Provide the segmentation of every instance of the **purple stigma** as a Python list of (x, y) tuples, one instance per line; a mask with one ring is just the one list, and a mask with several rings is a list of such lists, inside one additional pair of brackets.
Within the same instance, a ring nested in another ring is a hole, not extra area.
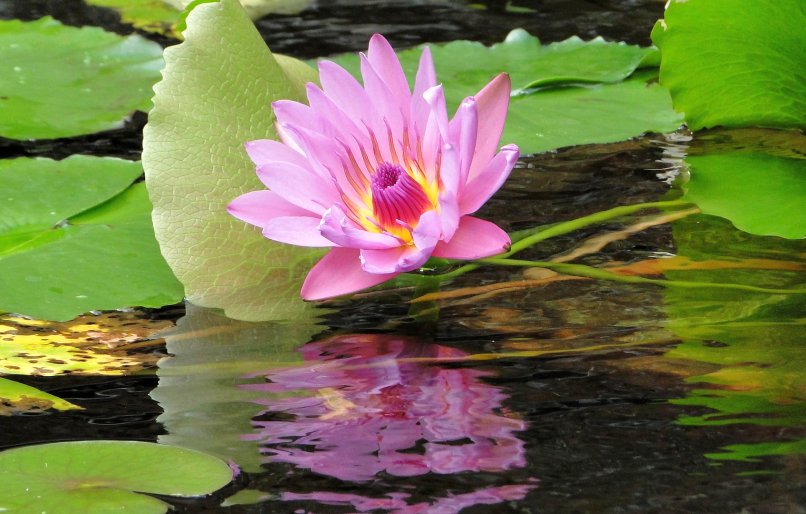
[(383, 162), (378, 167), (372, 177), (371, 185), (373, 213), (378, 223), (387, 229), (399, 226), (399, 221), (414, 227), (417, 223), (421, 215), (432, 207), (422, 186), (412, 178), (408, 174), (400, 165)]

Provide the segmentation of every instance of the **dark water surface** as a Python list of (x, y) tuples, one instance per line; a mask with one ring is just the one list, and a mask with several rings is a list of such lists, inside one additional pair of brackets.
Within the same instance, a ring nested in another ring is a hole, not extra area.
[[(190, 305), (143, 313), (145, 317), (178, 320), (177, 327), (146, 351), (164, 357), (159, 366), (129, 377), (13, 377), (85, 407), (85, 411), (0, 417), (0, 448), (63, 440), (114, 439), (157, 441), (194, 448), (235, 459), (244, 471), (233, 484), (210, 498), (170, 501), (178, 512), (274, 512), (519, 513), (612, 512), (794, 513), (806, 511), (806, 399), (803, 298), (715, 288), (694, 290), (581, 279), (568, 280), (539, 269), (485, 268), (457, 277), (430, 301), (409, 302), (423, 292), (405, 286), (333, 302), (321, 322), (242, 323)], [(511, 28), (523, 26), (550, 42), (576, 34), (643, 43), (663, 4), (657, 1), (548, 1), (512, 2), (535, 12), (506, 12), (504, 2), (481, 2), (488, 10), (471, 9), (463, 2), (325, 2), (299, 15), (263, 19), (258, 24), (275, 51), (306, 57), (365, 48), (368, 33), (383, 31), (398, 45), (462, 38), (496, 42)], [(763, 287), (803, 288), (806, 252), (803, 242), (745, 234), (719, 218), (693, 213), (678, 216), (649, 210), (628, 219), (617, 219), (546, 241), (518, 256), (536, 260), (560, 259), (574, 248), (573, 262), (599, 266), (632, 266), (671, 280), (743, 283)], [(503, 188), (479, 214), (513, 231), (566, 220), (617, 206), (679, 197), (674, 180), (692, 143), (683, 132), (609, 145), (591, 145), (523, 159)], [(0, 142), (0, 154), (62, 156), (77, 152), (137, 158), (143, 117), (137, 115), (127, 128), (108, 134), (44, 143)], [(48, 13), (73, 24), (89, 20), (115, 30), (124, 29), (110, 12), (86, 7), (78, 1), (0, 1), (0, 16), (29, 18)]]

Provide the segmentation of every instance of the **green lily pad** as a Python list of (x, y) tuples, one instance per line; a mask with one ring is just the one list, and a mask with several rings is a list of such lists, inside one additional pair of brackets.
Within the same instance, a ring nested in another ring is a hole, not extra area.
[(80, 441), (55, 443), (17, 448), (0, 453), (0, 511), (24, 513), (72, 514), (80, 512), (85, 514), (123, 511), (134, 514), (162, 514), (171, 507), (162, 501), (142, 493), (187, 497), (208, 495), (232, 481), (232, 471), (226, 463), (217, 458), (198, 452), (181, 448), (135, 441)]
[(265, 373), (250, 379), (251, 374), (300, 361), (300, 355), (296, 350), (320, 330), (313, 319), (284, 323), (271, 322), (257, 323), (233, 320), (216, 311), (189, 304), (186, 315), (178, 321), (176, 329), (164, 334), (167, 352), (172, 356), (162, 360), (158, 367), (159, 385), (149, 394), (164, 411), (158, 418), (168, 433), (159, 437), (159, 442), (200, 450), (235, 462), (246, 472), (259, 472), (262, 458), (257, 441), (244, 439), (244, 435), (254, 431), (250, 420), (264, 408), (256, 401), (266, 397), (267, 393), (241, 388), (245, 384), (265, 382)]
[[(656, 50), (627, 44), (607, 42), (600, 37), (587, 42), (575, 36), (561, 42), (541, 46), (539, 39), (522, 29), (512, 30), (503, 42), (487, 47), (480, 43), (471, 41), (455, 41), (444, 44), (429, 44), (439, 81), (445, 84), (445, 95), (450, 108), (455, 109), (463, 98), (474, 95), (490, 80), (503, 71), (509, 72), (514, 91), (531, 88), (583, 83), (605, 83), (621, 81), (632, 74), (646, 56)], [(398, 56), (405, 71), (412, 83), (417, 69), (423, 45), (398, 52)], [(331, 58), (356, 76), (360, 76), (358, 55), (351, 53)]]
[(181, 11), (171, 6), (164, 0), (86, 0), (88, 4), (111, 8), (119, 12), (123, 22), (128, 23), (141, 30), (172, 36), (176, 36), (172, 27), (179, 19)]
[(806, 210), (803, 206), (806, 198), (806, 159), (782, 157), (761, 153), (734, 152), (722, 154), (690, 156), (686, 160), (691, 170), (689, 181), (684, 186), (686, 191), (684, 199), (694, 203), (705, 213), (726, 218), (743, 231), (761, 235), (773, 235), (793, 239), (806, 238)]
[(0, 137), (22, 139), (59, 138), (91, 133), (121, 127), (126, 118), (135, 110), (147, 111), (150, 107), (151, 86), (158, 80), (162, 63), (160, 46), (137, 36), (124, 37), (92, 27), (77, 28), (63, 25), (49, 16), (33, 22), (14, 20), (0, 21), (0, 94)]
[(648, 71), (636, 75), (623, 82), (582, 87), (569, 87), (545, 90), (512, 98), (510, 105), (502, 142), (515, 142), (520, 148), (522, 153), (536, 153), (563, 147), (585, 144), (618, 142), (649, 132), (665, 133), (677, 130), (683, 122), (682, 117), (672, 109), (668, 90), (661, 86), (647, 82), (655, 75)]
[(0, 161), (0, 187), (4, 201), (0, 203), (0, 294), (0, 312), (15, 312), (42, 319), (67, 320), (90, 310), (112, 309), (136, 305), (155, 307), (177, 302), (182, 298), (181, 287), (160, 255), (150, 223), (150, 205), (143, 184), (130, 185), (142, 172), (139, 163), (111, 158), (74, 156), (62, 161), (24, 158)]
[(36, 388), (11, 380), (0, 377), (0, 416), (29, 411), (34, 410), (40, 411), (50, 409), (54, 409), (62, 411), (68, 410), (81, 409), (81, 407)]
[[(587, 42), (574, 37), (562, 42), (542, 46), (537, 39), (521, 29), (515, 29), (503, 42), (488, 48), (478, 42), (457, 41), (442, 45), (430, 45), (439, 81), (443, 84), (449, 109), (455, 109), (464, 97), (475, 95), (491, 78), (504, 71), (510, 74), (516, 94), (512, 97), (502, 142), (518, 144), (523, 154), (535, 153), (573, 145), (614, 142), (641, 135), (646, 132), (668, 132), (676, 130), (682, 123), (682, 116), (674, 112), (668, 90), (657, 85), (648, 85), (647, 81), (656, 77), (653, 72), (640, 73), (626, 82), (620, 82), (633, 74), (638, 67), (652, 61), (658, 52), (652, 49), (595, 39)], [(422, 46), (397, 53), (411, 82), (416, 73)], [(358, 59), (354, 54), (337, 56), (334, 60), (360, 78)], [(531, 87), (539, 89), (528, 94)], [(517, 94), (519, 89), (527, 94)]]
[(659, 21), (652, 33), (653, 42), (661, 49), (662, 58), (660, 75), (661, 83), (670, 89), (676, 110), (685, 112), (687, 124), (694, 130), (718, 125), (729, 126), (758, 125), (776, 127), (806, 127), (806, 54), (803, 41), (803, 29), (806, 24), (806, 9), (802, 0), (778, 0), (773, 4), (740, 0), (673, 0), (668, 3), (664, 19)]
[(276, 137), (269, 103), (280, 98), (303, 99), (305, 82), (316, 79), (312, 68), (289, 58), (274, 58), (237, 0), (198, 4), (189, 14), (183, 44), (166, 49), (164, 79), (155, 86), (154, 108), (144, 131), (143, 161), (149, 193), (154, 206), (153, 223), (163, 254), (185, 288), (187, 299), (199, 305), (225, 309), (230, 317), (249, 320), (290, 319), (309, 308), (299, 297), (302, 278), (324, 251), (274, 243), (262, 237), (260, 229), (241, 222), (226, 212), (226, 206), (238, 195), (263, 188), (243, 147), (248, 140)]

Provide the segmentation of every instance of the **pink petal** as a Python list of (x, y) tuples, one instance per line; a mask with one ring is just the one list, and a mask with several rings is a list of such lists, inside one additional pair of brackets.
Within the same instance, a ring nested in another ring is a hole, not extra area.
[(436, 74), (432, 57), (429, 46), (425, 46), (422, 51), (416, 76), (413, 96), (420, 98), (429, 89), (437, 85), (437, 81)]
[(514, 145), (506, 145), (487, 165), (483, 170), (460, 191), (459, 204), (459, 212), (463, 215), (475, 212), (503, 185), (516, 163), (519, 156), (519, 148)]
[[(373, 67), (363, 53), (360, 57), (361, 74), (364, 80), (364, 85), (367, 93), (379, 115), (391, 129), (392, 133), (401, 137), (404, 124), (404, 115), (408, 113), (410, 108), (410, 98), (405, 98), (391, 91), (381, 75)], [(391, 157), (389, 150), (387, 131), (376, 132), (375, 137), (388, 161)]]
[(266, 163), (257, 168), (258, 177), (266, 186), (293, 204), (315, 213), (321, 216), (330, 206), (341, 201), (339, 194), (331, 181), (323, 179), (310, 171), (288, 163)]
[(304, 127), (311, 130), (321, 130), (321, 123), (317, 115), (316, 111), (309, 106), (295, 101), (287, 100), (279, 100), (272, 103), (272, 108), (277, 119), (276, 122), (279, 125), (292, 125)]
[(433, 210), (424, 213), (420, 216), (417, 227), (413, 230), (412, 235), (415, 246), (422, 252), (426, 252), (430, 255), (436, 245), (439, 241), (442, 235), (442, 222), (440, 214)]
[(424, 251), (412, 245), (406, 245), (395, 248), (379, 250), (364, 249), (360, 250), (361, 266), (364, 271), (375, 274), (397, 274), (417, 269), (428, 260), (431, 253), (430, 248), (428, 251)]
[(308, 162), (305, 155), (278, 141), (264, 139), (262, 140), (256, 140), (245, 143), (245, 149), (251, 160), (257, 165), (280, 161), (289, 162), (297, 166), (304, 168), (308, 168)]
[(496, 152), (505, 122), (511, 88), (510, 80), (508, 74), (502, 73), (496, 77), (474, 96), (476, 103), (479, 123), (478, 127), (477, 144), (469, 174), (469, 180), (474, 179), (484, 168)]
[(330, 61), (319, 61), (320, 80), (324, 93), (332, 99), (334, 103), (340, 106), (345, 113), (357, 122), (362, 120), (374, 127), (380, 123), (374, 111), (371, 99), (355, 78), (338, 65)]
[(292, 204), (273, 191), (259, 190), (244, 194), (234, 199), (227, 207), (228, 212), (235, 217), (250, 224), (263, 227), (272, 219), (279, 217), (296, 216), (305, 216), (316, 217), (315, 213)]
[(377, 72), (383, 79), (389, 89), (398, 99), (398, 103), (402, 106), (408, 107), (411, 97), (411, 93), (407, 80), (397, 56), (391, 46), (385, 38), (379, 34), (374, 34), (370, 40), (367, 55), (368, 61)]
[(477, 143), (478, 117), (476, 103), (472, 97), (468, 97), (463, 100), (449, 126), (450, 142), (457, 145), (460, 173), (459, 184), (465, 184), (472, 164)]
[(355, 292), (373, 286), (391, 279), (399, 273), (379, 274), (366, 273), (361, 267), (359, 259), (359, 250), (344, 248), (334, 248), (315, 265), (308, 274), (303, 284), (301, 291), (302, 298), (306, 300), (317, 300), (329, 298)]
[(347, 217), (343, 210), (338, 205), (334, 205), (324, 215), (319, 226), (322, 236), (342, 247), (361, 249), (384, 249), (397, 247), (402, 244), (401, 239), (385, 233), (370, 232), (359, 227)]
[(301, 246), (312, 247), (329, 247), (334, 246), (333, 242), (322, 236), (319, 230), (320, 219), (316, 217), (279, 217), (271, 220), (264, 226), (263, 235), (267, 238), (277, 242)]
[(460, 221), (458, 229), (449, 242), (441, 241), (433, 252), (433, 256), (452, 259), (470, 260), (492, 256), (505, 252), (511, 244), (509, 236), (501, 229), (493, 223), (477, 218), (469, 216), (463, 216)]

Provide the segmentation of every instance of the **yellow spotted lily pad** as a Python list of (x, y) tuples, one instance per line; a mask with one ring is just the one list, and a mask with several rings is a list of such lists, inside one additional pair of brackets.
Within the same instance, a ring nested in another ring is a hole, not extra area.
[(154, 333), (172, 325), (169, 321), (154, 321), (143, 318), (135, 312), (114, 312), (97, 315), (86, 315), (69, 322), (49, 322), (5, 315), (0, 317), (0, 374), (51, 376), (66, 374), (105, 375), (118, 375), (129, 374), (155, 365), (158, 357), (151, 352), (131, 352), (139, 346), (153, 346), (154, 342), (146, 340)]

